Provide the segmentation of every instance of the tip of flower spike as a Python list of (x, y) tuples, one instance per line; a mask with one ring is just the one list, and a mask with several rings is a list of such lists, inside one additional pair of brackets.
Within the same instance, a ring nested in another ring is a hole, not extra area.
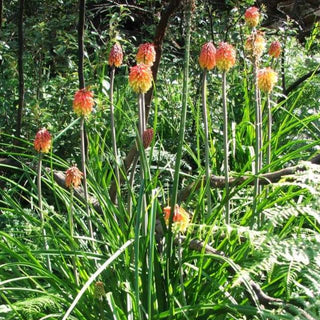
[(144, 43), (139, 46), (138, 51), (136, 56), (136, 60), (138, 64), (144, 64), (150, 66), (152, 66), (155, 60), (156, 55), (155, 48), (153, 43)]
[(277, 59), (280, 55), (282, 51), (282, 47), (280, 42), (278, 41), (273, 41), (270, 46), (268, 52), (270, 56)]
[(153, 139), (154, 134), (154, 130), (151, 128), (147, 129), (143, 132), (143, 134), (142, 139), (144, 148), (146, 149), (150, 146)]
[(85, 116), (89, 115), (92, 111), (94, 105), (93, 92), (88, 89), (90, 88), (85, 88), (77, 91), (74, 96), (73, 105), (73, 109), (75, 113), (79, 116)]
[(109, 54), (108, 63), (111, 67), (118, 67), (122, 64), (123, 58), (123, 51), (121, 46), (119, 43), (115, 43), (112, 47)]
[(81, 181), (83, 174), (75, 165), (67, 169), (65, 176), (65, 183), (66, 187), (71, 189), (79, 187), (81, 183)]
[(49, 132), (46, 128), (41, 128), (36, 134), (34, 142), (34, 147), (37, 152), (44, 153), (48, 153), (50, 149), (51, 145), (51, 136)]
[(102, 300), (106, 293), (105, 292), (104, 283), (100, 281), (97, 281), (94, 286), (94, 297), (98, 300)]
[(149, 66), (144, 64), (139, 64), (135, 66), (130, 68), (129, 79), (129, 83), (133, 90), (137, 93), (145, 93), (151, 88), (153, 79), (152, 72)]
[(253, 6), (248, 8), (245, 13), (245, 21), (248, 26), (252, 28), (256, 27), (259, 23), (260, 15), (259, 10), (258, 8)]
[(221, 71), (227, 71), (232, 67), (233, 67), (236, 61), (236, 52), (233, 46), (227, 43), (223, 42), (222, 41), (219, 45), (218, 49), (216, 51), (216, 62), (217, 68)]
[(216, 49), (213, 44), (212, 42), (207, 42), (209, 43), (206, 43), (202, 46), (201, 51), (199, 57), (199, 63), (201, 68), (204, 69), (209, 70), (213, 69), (216, 64)]

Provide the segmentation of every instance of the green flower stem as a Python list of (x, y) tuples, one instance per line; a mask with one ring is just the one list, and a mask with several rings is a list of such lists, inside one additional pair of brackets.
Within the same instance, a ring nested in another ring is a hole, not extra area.
[[(74, 241), (74, 230), (73, 211), (73, 202), (74, 194), (73, 187), (70, 191), (70, 201), (69, 220), (69, 227), (70, 235), (72, 239), (71, 244), (71, 248), (74, 252), (75, 248), (73, 243)], [(73, 269), (76, 285), (79, 286), (79, 278), (76, 265), (76, 253), (72, 258)]]
[(81, 118), (80, 128), (81, 144), (81, 157), (82, 163), (83, 181), (83, 185), (85, 201), (87, 218), (88, 220), (88, 224), (89, 234), (92, 239), (93, 243), (93, 247), (94, 245), (94, 240), (93, 229), (92, 225), (90, 209), (88, 199), (87, 179), (86, 172), (86, 160), (85, 145), (84, 124), (85, 119), (83, 115)]
[[(120, 183), (120, 176), (118, 164), (118, 156), (116, 138), (116, 133), (114, 115), (113, 93), (114, 89), (114, 83), (115, 69), (114, 65), (111, 69), (110, 82), (110, 108), (111, 128), (112, 144), (115, 162), (115, 172), (117, 184), (117, 185), (119, 189)], [(117, 201), (116, 197), (114, 201)]]
[[(267, 96), (267, 100), (268, 118), (268, 141), (267, 158), (267, 166), (269, 166), (271, 162), (271, 146), (272, 128), (272, 115), (270, 101), (270, 94), (268, 94)], [(268, 172), (270, 172), (270, 168), (268, 168)]]
[[(47, 251), (49, 248), (47, 240), (46, 231), (44, 224), (43, 206), (42, 203), (42, 188), (41, 179), (42, 163), (43, 155), (40, 151), (39, 155), (38, 168), (37, 177), (38, 197), (38, 202), (40, 217), (41, 223), (41, 227), (44, 243), (44, 249)], [(46, 264), (49, 271), (52, 272), (51, 260), (50, 259), (49, 255), (46, 255)]]
[(206, 182), (206, 186), (205, 186), (207, 197), (207, 204), (208, 214), (212, 213), (211, 212), (211, 202), (210, 181), (210, 169), (209, 148), (209, 140), (208, 119), (207, 110), (206, 95), (207, 71), (205, 68), (203, 72), (202, 93), (202, 98), (203, 114), (203, 118), (205, 134), (205, 164)]
[(135, 156), (131, 169), (129, 181), (129, 185), (128, 200), (128, 214), (131, 219), (132, 216), (132, 193), (134, 181), (135, 174), (137, 165), (139, 158), (138, 156)]
[(228, 148), (228, 121), (227, 104), (226, 83), (226, 71), (224, 71), (222, 75), (222, 90), (223, 110), (224, 124), (223, 128), (224, 152), (224, 161), (225, 183), (226, 198), (225, 209), (225, 220), (227, 224), (230, 224), (230, 210), (229, 189), (229, 164), (228, 155), (229, 157)]
[(260, 154), (261, 146), (261, 117), (260, 96), (260, 92), (259, 92), (257, 75), (258, 63), (257, 58), (254, 58), (253, 65), (254, 82), (255, 92), (255, 131), (256, 135), (255, 146), (255, 173), (254, 171), (255, 177), (254, 189), (253, 200), (253, 213), (255, 213), (257, 208), (257, 199), (260, 193), (259, 179), (258, 175), (261, 168), (261, 152)]
[[(177, 195), (179, 183), (180, 169), (181, 160), (182, 156), (182, 152), (184, 141), (184, 137), (186, 121), (188, 91), (189, 71), (190, 49), (191, 25), (191, 3), (192, 2), (188, 1), (186, 12), (186, 28), (185, 47), (183, 81), (182, 104), (182, 108), (180, 122), (179, 137), (178, 141), (179, 141), (175, 164), (174, 179), (170, 204), (171, 208), (171, 212), (169, 220), (168, 232), (167, 245), (167, 263), (166, 270), (167, 290), (170, 291), (171, 285), (171, 277), (172, 269), (174, 265), (173, 260), (173, 237), (172, 230), (173, 216), (175, 208), (177, 201)], [(172, 314), (173, 303), (173, 299), (170, 299), (170, 305), (169, 307)]]
[[(142, 145), (142, 142), (145, 123), (144, 101), (144, 94), (140, 92), (138, 102), (139, 100), (139, 139)], [(146, 196), (147, 195), (143, 194), (143, 198), (142, 205), (143, 216), (142, 225), (143, 235), (147, 235), (148, 220), (148, 216), (146, 210), (147, 205), (146, 204)], [(139, 144), (139, 140), (138, 142), (138, 150), (140, 150), (140, 167), (141, 181), (145, 181), (145, 174), (144, 170), (145, 170), (143, 159), (143, 151), (144, 153), (143, 145), (140, 149)]]

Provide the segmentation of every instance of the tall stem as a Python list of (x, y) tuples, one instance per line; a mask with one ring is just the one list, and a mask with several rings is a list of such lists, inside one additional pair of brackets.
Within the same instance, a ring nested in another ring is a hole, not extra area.
[[(43, 206), (42, 203), (42, 186), (41, 181), (42, 161), (43, 155), (40, 151), (39, 155), (38, 168), (37, 177), (38, 197), (38, 202), (40, 217), (42, 234), (43, 236), (44, 245), (44, 249), (47, 251), (49, 248), (47, 240), (46, 231), (44, 224)], [(49, 255), (46, 255), (47, 267), (50, 272), (52, 272), (52, 268), (50, 259)]]
[(86, 211), (88, 222), (88, 227), (90, 236), (94, 241), (93, 234), (93, 229), (92, 225), (90, 209), (88, 199), (87, 181), (86, 170), (86, 161), (85, 144), (84, 123), (85, 120), (83, 115), (81, 118), (80, 128), (81, 142), (81, 158), (82, 162), (83, 182), (84, 195), (85, 199)]
[[(69, 221), (69, 227), (70, 235), (72, 239), (71, 244), (71, 248), (74, 252), (75, 249), (74, 244), (74, 230), (73, 211), (73, 197), (74, 193), (73, 189), (71, 189), (70, 198), (70, 202)], [(76, 265), (76, 254), (74, 254), (74, 256), (72, 258), (73, 269), (76, 285), (79, 286), (79, 278)]]
[[(257, 199), (260, 193), (260, 184), (258, 175), (261, 168), (261, 131), (262, 127), (261, 126), (261, 115), (260, 96), (260, 92), (259, 92), (257, 75), (258, 69), (258, 60), (255, 56), (253, 63), (254, 84), (255, 92), (255, 132), (256, 136), (255, 143), (255, 173), (254, 171), (255, 177), (254, 189), (253, 202), (253, 213), (255, 213), (257, 208)], [(257, 223), (260, 224), (260, 217)]]
[(116, 138), (116, 133), (114, 117), (114, 107), (113, 100), (114, 80), (115, 72), (115, 68), (114, 65), (111, 69), (110, 84), (110, 109), (111, 125), (111, 129), (112, 143), (115, 161), (115, 169), (116, 179), (118, 187), (120, 186), (120, 176), (118, 164), (118, 156)]
[[(268, 118), (268, 141), (267, 158), (267, 166), (269, 166), (271, 162), (271, 146), (272, 128), (272, 115), (270, 101), (270, 94), (268, 94), (267, 96), (267, 100)], [(268, 168), (268, 172), (270, 172), (270, 168)]]
[[(175, 164), (174, 179), (171, 198), (170, 204), (171, 208), (171, 212), (169, 220), (169, 224), (167, 250), (167, 265), (166, 272), (167, 287), (170, 288), (171, 284), (170, 280), (171, 276), (171, 271), (174, 264), (172, 250), (173, 252), (173, 239), (172, 230), (173, 216), (175, 208), (177, 201), (177, 196), (179, 184), (180, 171), (180, 167), (182, 155), (182, 150), (184, 142), (184, 137), (186, 120), (187, 106), (188, 92), (189, 70), (190, 51), (191, 23), (191, 1), (189, 0), (187, 4), (186, 13), (186, 26), (185, 49), (183, 75), (182, 108), (180, 122), (179, 137), (178, 141), (179, 141)], [(170, 300), (170, 304), (174, 303)]]
[(223, 107), (224, 127), (223, 125), (224, 145), (224, 160), (225, 182), (226, 197), (225, 210), (225, 219), (227, 224), (231, 223), (230, 222), (230, 210), (229, 189), (229, 162), (228, 158), (229, 154), (228, 149), (228, 122), (227, 103), (226, 82), (226, 71), (224, 71), (222, 77), (222, 89)]
[[(145, 123), (144, 101), (144, 94), (140, 92), (139, 97), (139, 138), (141, 143), (143, 143), (143, 141), (142, 141)], [(148, 216), (146, 210), (147, 205), (146, 204), (146, 196), (144, 192), (143, 196), (142, 207), (143, 216), (142, 225), (143, 235), (147, 235), (148, 220)], [(143, 162), (143, 156), (144, 155), (140, 154), (140, 167), (141, 181), (145, 181), (144, 167)], [(140, 152), (143, 152), (142, 148)]]
[(210, 169), (209, 148), (209, 138), (208, 121), (207, 108), (206, 97), (206, 93), (207, 71), (205, 68), (203, 72), (202, 93), (203, 118), (205, 135), (205, 164), (206, 180), (206, 184), (205, 188), (207, 197), (207, 204), (208, 214), (212, 213), (211, 212), (211, 202), (210, 181)]

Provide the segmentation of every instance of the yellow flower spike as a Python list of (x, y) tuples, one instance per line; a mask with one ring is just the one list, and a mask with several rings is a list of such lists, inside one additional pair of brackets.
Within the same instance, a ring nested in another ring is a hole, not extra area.
[(89, 91), (89, 90), (85, 88), (77, 91), (74, 96), (73, 107), (74, 112), (79, 116), (85, 116), (89, 115), (92, 111), (94, 105), (93, 92)]
[(248, 26), (252, 28), (256, 27), (259, 23), (260, 17), (259, 9), (256, 7), (250, 7), (246, 10), (245, 15), (245, 21)]
[(152, 66), (155, 60), (156, 54), (154, 46), (154, 44), (150, 43), (144, 43), (139, 46), (136, 58), (138, 64), (144, 64), (150, 66)]
[(151, 70), (149, 66), (144, 64), (139, 64), (135, 66), (130, 68), (129, 81), (129, 83), (133, 90), (137, 93), (146, 93), (151, 87), (153, 78)]
[(217, 68), (221, 71), (227, 71), (232, 67), (233, 67), (236, 61), (236, 52), (233, 46), (227, 43), (223, 42), (221, 42), (216, 52), (216, 62)]
[(265, 51), (266, 42), (263, 36), (265, 34), (262, 32), (258, 31), (258, 32), (249, 36), (246, 41), (245, 46), (245, 50), (250, 54), (259, 58), (262, 56), (264, 49)]
[(265, 68), (264, 68), (258, 71), (258, 86), (260, 90), (266, 93), (270, 93), (272, 90), (278, 79), (278, 75), (274, 70), (269, 67)]

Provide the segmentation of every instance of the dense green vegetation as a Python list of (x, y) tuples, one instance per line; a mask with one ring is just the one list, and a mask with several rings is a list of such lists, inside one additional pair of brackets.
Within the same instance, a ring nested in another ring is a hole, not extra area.
[[(81, 171), (80, 119), (72, 110), (74, 94), (79, 88), (78, 30), (79, 3), (70, 0), (48, 1), (25, 1), (23, 20), (24, 41), (23, 61), (24, 94), (21, 135), (17, 137), (19, 94), (19, 65), (18, 12), (22, 1), (13, 0), (4, 3), (0, 42), (0, 319), (320, 319), (320, 216), (319, 105), (320, 87), (319, 24), (315, 24), (312, 32), (302, 44), (295, 37), (294, 23), (289, 20), (278, 29), (258, 28), (264, 31), (267, 45), (260, 63), (261, 68), (272, 65), (280, 76), (270, 96), (273, 118), (270, 165), (266, 165), (267, 143), (267, 96), (262, 92), (263, 165), (259, 171), (261, 191), (255, 193), (255, 101), (254, 68), (244, 45), (252, 30), (245, 25), (243, 15), (255, 1), (228, 1), (227, 10), (211, 11), (210, 1), (195, 1), (193, 10), (189, 9), (189, 1), (138, 1), (121, 5), (114, 1), (87, 0), (84, 39), (84, 80), (94, 93), (95, 109), (85, 120), (88, 147), (86, 168), (89, 198), (88, 207), (81, 187), (72, 192), (65, 187), (64, 172), (75, 163)], [(145, 150), (138, 138), (137, 165), (125, 172), (123, 165), (138, 135), (138, 96), (129, 85), (128, 78), (139, 44), (154, 41), (168, 8), (174, 3), (180, 4), (171, 14), (162, 46), (162, 54), (153, 93), (147, 127), (155, 130), (151, 146)], [(236, 51), (236, 64), (227, 74), (230, 197), (230, 223), (226, 224), (222, 100), (222, 73), (216, 68), (207, 72), (207, 102), (209, 129), (209, 152), (211, 180), (209, 207), (205, 175), (205, 134), (202, 113), (202, 72), (198, 60), (201, 46), (210, 40), (217, 47), (222, 40), (231, 43)], [(115, 160), (111, 140), (109, 51), (116, 40), (124, 50), (124, 62), (115, 72), (114, 94), (115, 124), (119, 157)], [(176, 195), (179, 205), (191, 215), (186, 232), (171, 231), (164, 219), (163, 208), (173, 203)], [(37, 184), (39, 155), (32, 146), (36, 133), (43, 126), (52, 134), (52, 147), (42, 160), (41, 196)], [(266, 51), (273, 40), (280, 40), (284, 51), (281, 58), (272, 60)], [(115, 166), (120, 165), (124, 179), (117, 191), (117, 202), (109, 195), (116, 179)], [(93, 226), (93, 238), (88, 227), (88, 208)], [(188, 16), (191, 20), (191, 39), (188, 47)]]

